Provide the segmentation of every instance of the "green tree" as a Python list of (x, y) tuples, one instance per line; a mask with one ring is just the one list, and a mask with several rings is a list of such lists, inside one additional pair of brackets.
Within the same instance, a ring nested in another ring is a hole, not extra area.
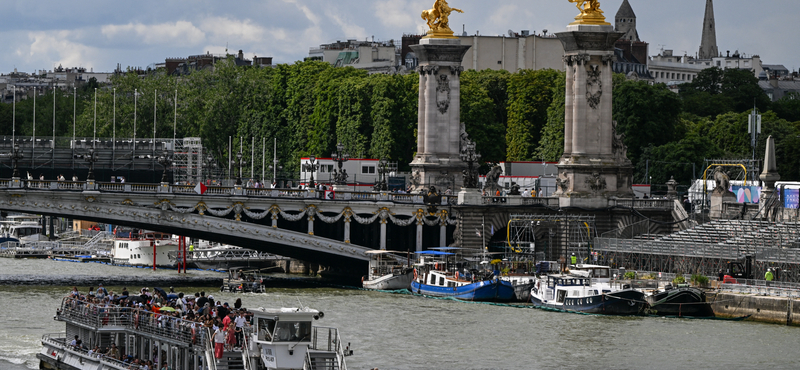
[(483, 161), (492, 162), (499, 162), (506, 159), (506, 141), (497, 139), (506, 137), (507, 111), (506, 107), (508, 99), (507, 86), (511, 74), (506, 71), (496, 71), (488, 70), (480, 71), (471, 70), (461, 73), (461, 119), (470, 138), (476, 143), (476, 151), (480, 153)]
[(559, 71), (559, 75), (553, 87), (553, 98), (551, 103), (547, 110), (547, 123), (543, 129), (537, 152), (537, 156), (547, 161), (558, 161), (563, 154), (564, 150), (565, 108), (566, 80), (565, 73)]
[(506, 135), (507, 151), (507, 161), (525, 161), (534, 160), (541, 136), (542, 129), (547, 121), (547, 110), (553, 100), (553, 88), (559, 75), (555, 70), (523, 70), (514, 74), (509, 78), (508, 87), (508, 122)]
[(625, 134), (625, 143), (628, 148), (628, 157), (633, 163), (637, 163), (643, 149), (650, 145), (659, 146), (681, 137), (682, 133), (676, 132), (679, 114), (681, 113), (681, 103), (678, 97), (662, 84), (651, 85), (643, 81), (624, 81), (614, 91), (613, 116), (617, 123), (617, 130)]

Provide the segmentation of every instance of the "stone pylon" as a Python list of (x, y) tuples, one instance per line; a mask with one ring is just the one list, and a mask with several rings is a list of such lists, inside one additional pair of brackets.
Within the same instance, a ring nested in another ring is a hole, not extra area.
[(565, 48), (566, 79), (565, 134), (564, 153), (558, 165), (557, 192), (562, 207), (572, 206), (594, 208), (607, 207), (609, 197), (632, 198), (632, 165), (626, 154), (627, 149), (623, 143), (623, 136), (617, 133), (612, 116), (612, 82), (614, 55), (614, 43), (624, 34), (614, 31), (613, 26), (601, 24), (572, 24), (567, 27), (567, 32), (556, 33)]
[(462, 170), (467, 167), (460, 157), (462, 138), (462, 126), (460, 120), (460, 75), (463, 70), (461, 62), (470, 45), (461, 45), (458, 38), (423, 38), (418, 45), (410, 46), (419, 59), (419, 87), (417, 153), (412, 163), (412, 183), (417, 189), (434, 185), (443, 193), (449, 186), (455, 193), (463, 184)]

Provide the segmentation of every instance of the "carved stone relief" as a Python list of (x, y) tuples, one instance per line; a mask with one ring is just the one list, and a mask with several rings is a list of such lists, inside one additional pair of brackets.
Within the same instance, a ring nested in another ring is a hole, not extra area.
[(445, 114), (449, 108), (450, 102), (450, 82), (448, 77), (445, 73), (441, 75), (438, 75), (436, 93), (436, 101), (437, 107), (441, 114)]
[(585, 181), (594, 192), (597, 192), (606, 189), (607, 185), (605, 178), (601, 177), (600, 173), (594, 172), (592, 176), (586, 179)]
[(590, 107), (594, 109), (598, 108), (602, 94), (602, 82), (600, 78), (601, 72), (598, 65), (590, 65), (587, 74), (587, 90), (586, 95), (587, 101)]

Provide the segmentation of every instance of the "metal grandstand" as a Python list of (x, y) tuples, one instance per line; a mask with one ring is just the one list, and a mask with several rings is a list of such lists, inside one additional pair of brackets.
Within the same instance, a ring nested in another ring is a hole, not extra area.
[(570, 215), (566, 214), (548, 215), (515, 214), (510, 217), (507, 230), (507, 244), (515, 253), (535, 254), (537, 261), (547, 260), (555, 261), (562, 257), (570, 256), (573, 252), (582, 260), (589, 257), (591, 238), (596, 235), (595, 216), (585, 215)]
[(659, 236), (651, 235), (644, 232), (647, 228), (641, 225), (633, 224), (623, 229), (611, 231), (595, 239), (594, 249), (601, 253), (601, 262), (614, 266), (641, 271), (657, 271), (671, 273), (700, 273), (709, 276), (716, 276), (719, 270), (726, 270), (728, 261), (740, 260), (747, 256), (753, 256), (755, 261), (753, 268), (757, 277), (762, 276), (769, 267), (782, 269), (784, 273), (783, 281), (800, 282), (800, 276), (797, 272), (800, 267), (800, 223), (775, 222), (748, 220), (717, 220), (669, 235)]

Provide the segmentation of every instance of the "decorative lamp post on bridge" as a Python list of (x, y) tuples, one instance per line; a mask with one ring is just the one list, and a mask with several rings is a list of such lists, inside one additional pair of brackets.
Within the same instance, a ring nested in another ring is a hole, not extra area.
[(18, 161), (23, 158), (23, 154), (19, 147), (18, 143), (14, 143), (12, 152), (7, 155), (12, 159), (13, 173), (12, 178), (16, 179), (20, 178), (18, 167)]
[(475, 143), (471, 141), (468, 141), (460, 154), (461, 160), (467, 163), (468, 169), (463, 170), (464, 182), (464, 188), (469, 189), (478, 188), (478, 172), (475, 163), (480, 160), (481, 156), (480, 154), (476, 153), (475, 147)]
[[(279, 177), (283, 178), (283, 166), (279, 164), (279, 160), (275, 159), (273, 159), (273, 164), (269, 166), (269, 169), (272, 170), (273, 174), (273, 183), (274, 181), (276, 187), (282, 187), (277, 181)], [(282, 176), (277, 176), (280, 174)]]
[(237, 187), (242, 185), (242, 168), (244, 165), (243, 155), (241, 151), (236, 154), (236, 162), (234, 162), (238, 168), (238, 174), (236, 182)]
[(93, 171), (94, 169), (94, 163), (98, 161), (97, 155), (94, 150), (94, 148), (90, 148), (88, 154), (84, 156), (84, 160), (89, 163), (89, 170), (87, 176), (87, 182), (94, 182), (94, 179), (95, 180)]
[(335, 174), (335, 179), (334, 181), (336, 185), (346, 185), (348, 175), (342, 170), (343, 163), (348, 161), (350, 157), (349, 153), (344, 152), (344, 146), (342, 143), (338, 143), (336, 147), (337, 151), (332, 153), (332, 157), (333, 161), (337, 163), (338, 170)]
[(314, 174), (319, 167), (319, 163), (317, 161), (315, 156), (311, 156), (308, 163), (304, 163), (303, 166), (303, 170), (306, 171), (310, 172), (310, 175), (309, 186), (312, 189), (316, 188), (315, 187), (315, 183)]
[(216, 168), (217, 164), (213, 157), (214, 156), (208, 155), (204, 160), (207, 176), (207, 180), (211, 180), (213, 175), (212, 173), (212, 169)]
[(168, 178), (167, 173), (169, 168), (172, 164), (172, 158), (167, 150), (164, 150), (162, 154), (158, 159), (158, 163), (164, 167), (162, 176), (161, 183), (164, 184), (168, 183)]
[(388, 162), (385, 158), (381, 158), (378, 163), (378, 171), (380, 176), (380, 180), (376, 184), (374, 188), (375, 191), (387, 191), (388, 189), (386, 178), (386, 174), (389, 172), (388, 167)]

